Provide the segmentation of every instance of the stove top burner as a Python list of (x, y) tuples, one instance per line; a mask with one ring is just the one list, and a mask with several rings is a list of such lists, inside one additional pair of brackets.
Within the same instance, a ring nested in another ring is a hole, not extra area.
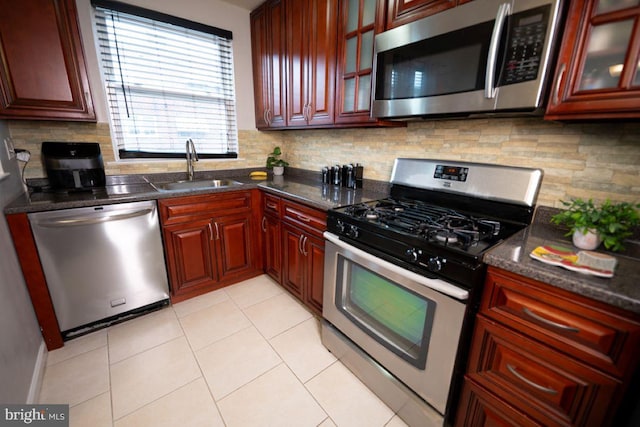
[(467, 250), (471, 246), (499, 235), (501, 228), (500, 222), (461, 213), (452, 209), (431, 205), (425, 202), (410, 200), (383, 199), (349, 206), (341, 210), (348, 217), (384, 227), (387, 230), (392, 230), (420, 237), (430, 242), (447, 246), (453, 245), (463, 250)]

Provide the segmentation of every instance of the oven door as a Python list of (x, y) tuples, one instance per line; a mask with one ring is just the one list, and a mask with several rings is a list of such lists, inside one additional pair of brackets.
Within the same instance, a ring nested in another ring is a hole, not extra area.
[(323, 317), (388, 371), (444, 415), (469, 292), (438, 279), (431, 279), (414, 273), (371, 255), (340, 240), (332, 233), (326, 233)]

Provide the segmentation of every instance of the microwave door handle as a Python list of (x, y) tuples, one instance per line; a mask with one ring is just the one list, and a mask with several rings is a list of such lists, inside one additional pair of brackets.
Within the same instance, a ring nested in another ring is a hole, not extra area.
[(499, 6), (491, 38), (488, 55), (485, 82), (485, 98), (490, 99), (495, 98), (496, 94), (496, 89), (494, 86), (498, 52), (503, 25), (510, 11), (510, 3), (504, 3)]

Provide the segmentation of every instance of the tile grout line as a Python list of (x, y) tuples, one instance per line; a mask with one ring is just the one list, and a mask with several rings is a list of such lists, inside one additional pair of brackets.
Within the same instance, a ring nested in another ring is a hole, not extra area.
[[(178, 317), (177, 313), (175, 313), (175, 310), (172, 305), (171, 308), (174, 312), (178, 321), (180, 327), (186, 340), (193, 357), (194, 358), (200, 372), (200, 378), (202, 378), (205, 384), (210, 397), (221, 419), (225, 426), (227, 425), (223, 415), (213, 395), (210, 387), (202, 368), (200, 361), (197, 356), (196, 352), (193, 348), (191, 343), (187, 336), (186, 332), (182, 323), (182, 318)], [(197, 312), (212, 307), (218, 304), (213, 304), (212, 306), (208, 306), (199, 310), (194, 311), (193, 313), (189, 313), (189, 315)], [(223, 287), (221, 290), (226, 294), (229, 299), (231, 298), (226, 291), (225, 292)]]

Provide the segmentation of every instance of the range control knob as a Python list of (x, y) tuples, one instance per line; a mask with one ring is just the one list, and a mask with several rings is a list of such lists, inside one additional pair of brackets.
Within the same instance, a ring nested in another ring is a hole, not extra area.
[(418, 262), (419, 257), (422, 253), (422, 250), (417, 249), (415, 248), (411, 248), (406, 251), (407, 260), (410, 262), (414, 263)]
[(340, 233), (344, 233), (345, 231), (345, 225), (342, 221), (338, 220), (336, 224), (337, 231)]
[(443, 265), (446, 263), (446, 259), (441, 259), (440, 257), (436, 256), (435, 257), (431, 257), (428, 261), (428, 268), (430, 271), (437, 272), (441, 270)]
[(353, 225), (351, 225), (346, 231), (347, 236), (351, 238), (356, 239), (359, 235), (359, 231), (357, 227)]

